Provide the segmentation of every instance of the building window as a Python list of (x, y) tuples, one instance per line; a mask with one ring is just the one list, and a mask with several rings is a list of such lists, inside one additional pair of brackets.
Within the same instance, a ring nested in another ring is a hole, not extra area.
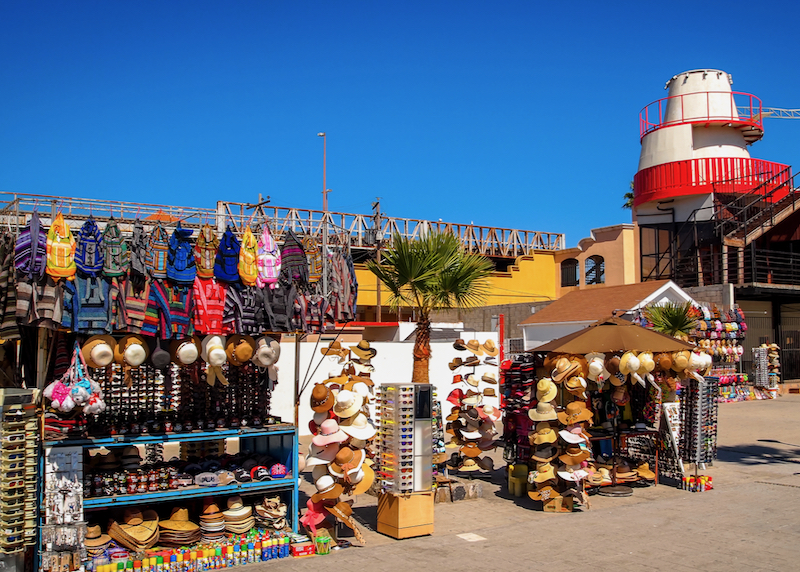
[(579, 263), (577, 259), (571, 259), (566, 259), (561, 262), (561, 286), (564, 287), (579, 286)]
[(672, 278), (672, 250), (673, 234), (669, 225), (653, 225), (651, 226), (640, 226), (641, 277), (642, 281)]
[(585, 266), (585, 281), (587, 285), (596, 284), (602, 284), (605, 282), (604, 267), (604, 258), (598, 255), (594, 255), (586, 259)]

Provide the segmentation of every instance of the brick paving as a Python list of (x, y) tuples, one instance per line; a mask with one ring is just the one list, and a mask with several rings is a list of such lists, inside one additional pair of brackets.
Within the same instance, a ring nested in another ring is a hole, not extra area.
[[(263, 567), (291, 571), (316, 570), (323, 566), (377, 572), (462, 569), (468, 566), (491, 571), (590, 569), (594, 572), (610, 571), (759, 570), (800, 570), (800, 395), (787, 395), (776, 400), (721, 404), (719, 422), (719, 460), (704, 472), (714, 476), (715, 491), (690, 493), (666, 486), (635, 489), (633, 497), (617, 499), (593, 496), (591, 511), (569, 514), (547, 514), (532, 510), (532, 500), (510, 498), (502, 485), (504, 475), (499, 469), (484, 484), (484, 499), (435, 505), (435, 532), (432, 536), (398, 541), (373, 532), (375, 517), (375, 498), (361, 495), (354, 510), (364, 525), (368, 546), (348, 548), (329, 555), (252, 565), (253, 570)], [(467, 532), (481, 538), (471, 541), (458, 536)], [(304, 483), (303, 490), (309, 491), (310, 483)]]

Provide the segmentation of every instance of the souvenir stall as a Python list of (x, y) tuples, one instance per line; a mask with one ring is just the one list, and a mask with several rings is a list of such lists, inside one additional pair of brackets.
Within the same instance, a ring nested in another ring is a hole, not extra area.
[(616, 318), (611, 318), (532, 350), (531, 354), (513, 361), (506, 372), (506, 418), (503, 437), (509, 447), (506, 453), (510, 492), (518, 496), (527, 494), (548, 512), (571, 512), (575, 506), (590, 508), (588, 493), (597, 492), (610, 496), (630, 495), (633, 487), (658, 482), (658, 476), (670, 476), (679, 483), (682, 467), (677, 451), (664, 448), (667, 440), (662, 432), (661, 413), (662, 402), (674, 399), (678, 379), (698, 379), (711, 367), (711, 357), (703, 352), (691, 351), (692, 345)]
[[(325, 298), (316, 287), (322, 272), (292, 230), (283, 231), (280, 244), (271, 236), (268, 220), (255, 229), (215, 231), (208, 223), (190, 228), (171, 216), (129, 220), (61, 213), (54, 208), (47, 226), (37, 211), (17, 215), (17, 232), (6, 232), (0, 244), (0, 298), (3, 384), (30, 387), (8, 401), (14, 390), (3, 390), (3, 431), (17, 442), (3, 464), (19, 469), (20, 479), (8, 482), (3, 497), (18, 510), (0, 512), (5, 537), (0, 540), (3, 552), (27, 551), (26, 569), (69, 571), (83, 569), (110, 571), (119, 567), (156, 572), (172, 561), (191, 567), (223, 567), (289, 556), (291, 543), (305, 539), (298, 535), (298, 460), (296, 421), (292, 411), (272, 411), (269, 400), (277, 379), (282, 344), (299, 343), (302, 333), (323, 331), (327, 325), (354, 316), (357, 285), (342, 252), (329, 254), (334, 264), (321, 265), (334, 286)], [(39, 397), (41, 430), (31, 427), (35, 398)], [(67, 219), (82, 223), (71, 227)]]
[[(353, 497), (369, 490), (375, 481), (375, 451), (372, 446), (377, 430), (369, 412), (369, 404), (374, 401), (373, 390), (374, 384), (369, 375), (375, 370), (370, 362), (378, 352), (365, 339), (350, 347), (344, 347), (336, 340), (320, 350), (324, 359), (335, 364), (327, 380), (312, 387), (309, 398), (314, 415), (309, 427), (313, 435), (305, 460), (305, 470), (310, 470), (316, 491), (306, 503), (306, 509), (300, 521), (311, 538), (317, 553), (326, 554), (332, 545), (344, 537), (343, 525), (362, 546), (366, 541), (353, 515)], [(342, 496), (351, 497), (343, 501)]]

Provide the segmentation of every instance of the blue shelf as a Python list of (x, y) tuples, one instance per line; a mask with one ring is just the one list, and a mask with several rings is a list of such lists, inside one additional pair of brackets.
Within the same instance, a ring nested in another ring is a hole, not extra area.
[(162, 433), (131, 435), (127, 434), (99, 438), (73, 439), (54, 441), (46, 441), (43, 446), (48, 447), (71, 446), (94, 447), (108, 447), (154, 443), (204, 441), (213, 439), (236, 438), (248, 438), (278, 435), (293, 435), (296, 431), (295, 425), (281, 424), (257, 429), (227, 429), (173, 433)]
[(109, 497), (88, 498), (83, 501), (84, 508), (88, 510), (148, 502), (161, 502), (192, 497), (202, 497), (222, 495), (242, 494), (243, 495), (278, 489), (293, 490), (297, 485), (297, 479), (291, 476), (283, 479), (234, 484), (212, 487), (205, 487), (195, 486), (182, 488), (175, 490), (137, 494), (108, 496)]

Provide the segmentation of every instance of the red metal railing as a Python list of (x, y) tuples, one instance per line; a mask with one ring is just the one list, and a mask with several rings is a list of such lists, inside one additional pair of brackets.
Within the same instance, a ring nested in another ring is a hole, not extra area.
[[(712, 193), (744, 193), (753, 189), (767, 180), (772, 179), (775, 187), (785, 183), (791, 176), (787, 165), (751, 158), (701, 158), (661, 164), (639, 171), (634, 178), (634, 205), (686, 195)], [(776, 193), (770, 197), (770, 201), (778, 201), (786, 194)]]
[[(719, 123), (732, 123), (738, 126), (746, 125), (763, 129), (762, 103), (759, 98), (751, 94), (740, 92), (717, 91), (715, 92), (698, 92), (662, 98), (647, 105), (640, 111), (640, 137), (663, 127), (684, 124), (693, 124), (714, 122)], [(668, 106), (671, 117), (666, 117)]]

